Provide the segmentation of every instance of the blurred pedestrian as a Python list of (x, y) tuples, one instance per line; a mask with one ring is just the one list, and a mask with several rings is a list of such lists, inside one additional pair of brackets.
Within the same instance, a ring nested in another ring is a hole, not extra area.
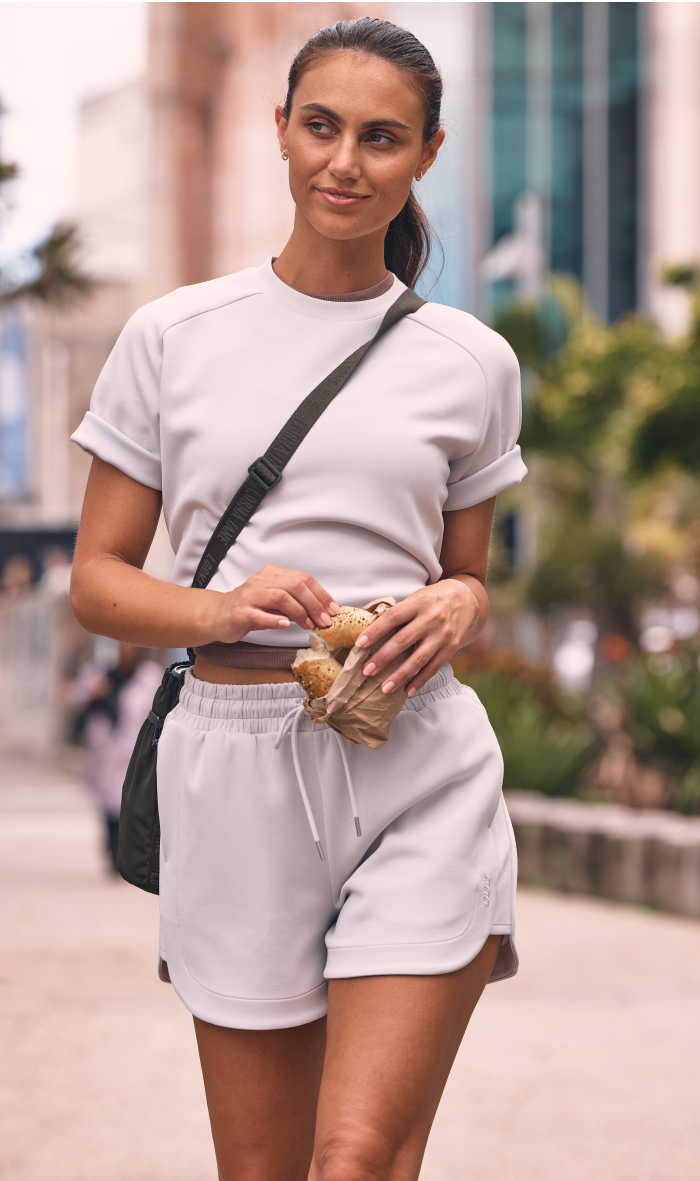
[(33, 581), (33, 571), (30, 559), (25, 554), (16, 554), (10, 556), (4, 564), (0, 581), (0, 587), (3, 597), (7, 599), (17, 598), (31, 589)]
[(104, 671), (94, 664), (84, 666), (75, 682), (73, 700), (82, 707), (76, 722), (76, 732), (86, 751), (83, 767), (83, 782), (98, 804), (104, 820), (105, 844), (111, 869), (116, 872), (118, 829), (122, 785), (135, 740), (147, 714), (163, 671), (158, 663), (146, 658), (146, 650), (129, 643), (119, 643), (117, 661)]
[(42, 561), (42, 572), (39, 582), (41, 589), (56, 595), (68, 595), (70, 586), (71, 562), (65, 550), (55, 547), (48, 550), (44, 555)]

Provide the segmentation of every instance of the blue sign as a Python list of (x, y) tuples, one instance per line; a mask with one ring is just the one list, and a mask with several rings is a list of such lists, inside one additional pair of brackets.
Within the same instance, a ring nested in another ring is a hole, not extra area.
[(0, 499), (13, 499), (25, 495), (28, 487), (28, 432), (30, 393), (27, 357), (27, 344), (25, 328), (19, 308), (0, 309)]

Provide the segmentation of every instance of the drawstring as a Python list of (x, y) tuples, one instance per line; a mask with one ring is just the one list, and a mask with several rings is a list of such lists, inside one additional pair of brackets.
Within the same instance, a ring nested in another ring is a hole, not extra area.
[(275, 745), (275, 750), (279, 748), (286, 734), (291, 730), (291, 737), (292, 755), (299, 787), (312, 835), (321, 859), (326, 860), (306, 789), (298, 757), (297, 740), (298, 725), (303, 711), (303, 704), (292, 709), (285, 717), (281, 723)]
[[(297, 705), (281, 721), (274, 749), (279, 749), (287, 734), (291, 732), (291, 742), (293, 762), (302, 799), (313, 838), (321, 859), (325, 861), (325, 856), (307, 793), (299, 759), (297, 736), (299, 723), (304, 712), (303, 705)], [(337, 740), (346, 776), (346, 781), (357, 837), (362, 835), (358, 811), (346, 753), (340, 735), (332, 730)]]
[(341, 737), (337, 731), (332, 731), (337, 740), (346, 775), (346, 782), (357, 836), (360, 837), (362, 834), (357, 806), (348, 762), (344, 746)]

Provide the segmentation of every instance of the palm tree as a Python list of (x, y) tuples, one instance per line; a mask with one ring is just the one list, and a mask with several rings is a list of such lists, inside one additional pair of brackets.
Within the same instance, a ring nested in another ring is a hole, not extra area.
[[(23, 298), (31, 299), (50, 305), (63, 307), (76, 299), (90, 294), (94, 285), (89, 276), (83, 271), (80, 260), (81, 242), (77, 227), (72, 222), (60, 222), (55, 225), (48, 235), (33, 248), (30, 256), (33, 261), (35, 274), (31, 280), (19, 281), (13, 276), (13, 268), (0, 268), (0, 307)], [(19, 169), (15, 163), (4, 160), (0, 154), (0, 212), (5, 204), (4, 189), (19, 176)], [(5, 112), (0, 102), (0, 120)]]

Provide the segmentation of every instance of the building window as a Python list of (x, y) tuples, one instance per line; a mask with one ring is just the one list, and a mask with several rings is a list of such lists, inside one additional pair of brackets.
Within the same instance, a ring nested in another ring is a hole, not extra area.
[[(614, 320), (635, 308), (637, 299), (638, 140), (638, 3), (493, 3), (491, 7), (492, 83), (491, 134), (491, 215), (493, 244), (514, 230), (514, 207), (527, 192), (539, 201), (542, 248), (551, 271), (570, 274), (583, 283), (591, 307), (603, 320)], [(493, 284), (491, 306), (495, 313), (514, 288), (502, 279)]]

